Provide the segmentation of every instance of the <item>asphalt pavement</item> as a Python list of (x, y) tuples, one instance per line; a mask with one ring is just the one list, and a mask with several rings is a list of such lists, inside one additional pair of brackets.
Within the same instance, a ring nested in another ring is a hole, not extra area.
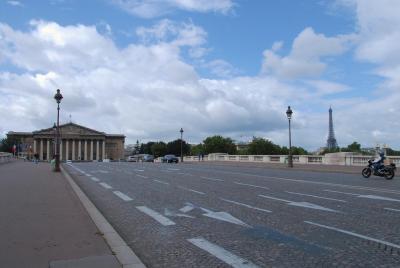
[(376, 177), (366, 179), (357, 174), (282, 169), (252, 166), (235, 163), (219, 165), (207, 163), (177, 164), (115, 162), (117, 163), (74, 163), (65, 167), (76, 182), (147, 267), (400, 267), (400, 183), (397, 178), (390, 181)]

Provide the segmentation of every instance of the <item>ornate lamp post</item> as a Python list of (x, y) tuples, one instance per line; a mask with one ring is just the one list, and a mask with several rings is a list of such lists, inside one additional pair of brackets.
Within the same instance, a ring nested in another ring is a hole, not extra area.
[(293, 112), (290, 106), (288, 106), (288, 108), (286, 112), (287, 117), (289, 122), (289, 148), (288, 163), (288, 167), (292, 168), (293, 166), (293, 160), (291, 146), (291, 120)]
[(54, 123), (53, 127), (54, 139), (52, 143), (53, 147), (52, 145), (52, 154), (54, 158), (55, 156), (56, 147), (57, 133), (57, 126), (55, 122)]
[(60, 108), (59, 105), (61, 101), (63, 98), (62, 94), (60, 93), (60, 89), (57, 89), (57, 91), (54, 97), (57, 103), (57, 127), (56, 140), (55, 159), (55, 172), (60, 172), (60, 166), (59, 149), (60, 140), (59, 121), (59, 112)]
[(183, 132), (184, 132), (183, 128), (180, 129), (181, 139), (181, 162), (183, 162)]

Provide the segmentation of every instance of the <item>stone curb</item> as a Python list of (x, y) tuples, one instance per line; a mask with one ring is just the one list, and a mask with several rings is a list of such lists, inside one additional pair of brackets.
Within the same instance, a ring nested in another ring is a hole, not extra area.
[(85, 194), (73, 180), (66, 170), (62, 167), (60, 167), (63, 174), (80, 200), (100, 232), (104, 234), (104, 238), (111, 249), (115, 253), (118, 260), (122, 265), (122, 267), (129, 268), (146, 268), (146, 267), (111, 225), (94, 205)]

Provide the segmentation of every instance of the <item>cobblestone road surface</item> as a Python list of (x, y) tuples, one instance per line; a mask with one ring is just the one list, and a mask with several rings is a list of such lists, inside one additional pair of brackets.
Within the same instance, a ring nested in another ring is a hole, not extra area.
[(253, 167), (237, 164), (228, 165), (192, 164), (122, 163), (75, 163), (66, 166), (74, 179), (135, 252), (148, 267), (400, 267), (400, 182), (396, 179), (389, 181), (375, 177), (364, 179), (361, 175), (351, 174), (295, 171)]

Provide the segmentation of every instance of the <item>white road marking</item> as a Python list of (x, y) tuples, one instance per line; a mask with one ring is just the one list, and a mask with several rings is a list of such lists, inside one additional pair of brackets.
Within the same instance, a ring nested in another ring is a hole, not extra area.
[(165, 216), (176, 217), (182, 217), (191, 218), (195, 218), (195, 217), (188, 215), (180, 213), (176, 213), (169, 210), (170, 209), (165, 208), (164, 210), (164, 214)]
[(188, 188), (180, 186), (178, 186), (178, 188), (192, 192), (203, 195), (206, 195), (206, 193), (198, 191)]
[(238, 182), (234, 182), (235, 184), (247, 186), (256, 188), (260, 188), (269, 190), (270, 188), (262, 186), (255, 185), (243, 183)]
[(136, 171), (140, 172), (144, 172), (144, 170), (142, 169), (133, 169)]
[(194, 175), (187, 173), (178, 172), (177, 174), (181, 175), (192, 176)]
[[(229, 174), (240, 175), (256, 177), (264, 179), (272, 179), (290, 181), (300, 183), (304, 183), (315, 184), (331, 186), (346, 188), (364, 190), (365, 190), (390, 193), (396, 194), (400, 194), (400, 191), (382, 188), (377, 188), (369, 187), (354, 185), (339, 184), (331, 183), (316, 181), (312, 181), (297, 179), (284, 178), (280, 177), (276, 177), (260, 175), (246, 173), (240, 172), (224, 171), (218, 170), (214, 170), (212, 171), (222, 173)], [(197, 169), (193, 169), (191, 170), (195, 170)]]
[(95, 177), (91, 177), (91, 181), (92, 180), (95, 182), (99, 182), (100, 180), (99, 179)]
[(333, 230), (339, 232), (353, 236), (363, 239), (376, 242), (381, 244), (386, 245), (391, 247), (400, 249), (400, 245), (395, 244), (382, 240), (377, 239), (359, 234), (349, 231), (341, 229), (334, 227), (324, 225), (316, 223), (309, 221), (303, 221), (306, 223), (317, 226), (327, 229)]
[(337, 199), (324, 197), (313, 195), (301, 193), (286, 191), (285, 191), (286, 193), (298, 195), (303, 196), (313, 197), (316, 198), (329, 200), (341, 202), (346, 202), (348, 201)]
[(277, 198), (271, 196), (265, 195), (257, 195), (264, 198), (275, 200), (280, 201), (281, 201), (289, 203), (293, 201), (283, 199)]
[(202, 215), (204, 216), (227, 222), (234, 224), (240, 225), (242, 226), (251, 228), (251, 226), (236, 218), (230, 214), (226, 212), (215, 212), (204, 208), (200, 208), (206, 213)]
[(103, 182), (99, 183), (99, 184), (106, 189), (112, 189), (112, 186), (111, 186), (106, 183)]
[(387, 208), (383, 208), (386, 210), (398, 212), (400, 212), (400, 209)]
[(114, 191), (113, 193), (122, 199), (122, 200), (127, 201), (132, 201), (133, 199), (119, 191)]
[(395, 199), (381, 196), (371, 195), (361, 195), (357, 197), (361, 198), (365, 198), (378, 200), (391, 201), (396, 202), (400, 202), (400, 200), (399, 199)]
[(143, 175), (136, 174), (137, 177), (145, 178), (149, 178), (147, 176), (143, 176)]
[(200, 237), (201, 238), (196, 238), (188, 239), (189, 242), (201, 249), (205, 251), (214, 256), (220, 260), (235, 268), (255, 268), (259, 267), (257, 266), (251, 262), (236, 255), (215, 244), (212, 243)]
[(91, 177), (93, 175), (86, 173), (85, 174), (86, 176)]
[(104, 173), (105, 174), (110, 172), (103, 170), (99, 170), (100, 173)]
[(154, 179), (152, 180), (155, 181), (155, 182), (167, 185), (170, 185), (168, 184), (170, 183), (166, 182), (160, 180)]
[(178, 171), (181, 169), (173, 168), (169, 168), (166, 170), (171, 171)]
[(307, 202), (296, 202), (288, 200), (277, 198), (271, 196), (263, 195), (258, 195), (261, 197), (276, 200), (288, 203), (288, 205), (294, 206), (307, 208), (325, 211), (331, 212), (335, 212), (335, 213), (339, 212), (339, 211), (331, 209), (315, 204)]
[(242, 203), (231, 200), (226, 199), (222, 198), (220, 198), (221, 200), (231, 203), (241, 206), (242, 206), (253, 209), (269, 213), (273, 212), (272, 211), (264, 209), (263, 209), (249, 205)]
[(215, 178), (205, 177), (201, 176), (200, 178), (213, 181), (219, 181), (223, 182), (225, 180)]
[(186, 205), (180, 209), (178, 210), (184, 213), (186, 213), (194, 209), (195, 208), (192, 204), (188, 204)]
[(399, 199), (395, 199), (382, 196), (372, 195), (364, 195), (352, 193), (341, 192), (337, 191), (327, 190), (325, 190), (323, 191), (332, 192), (344, 194), (351, 195), (355, 196), (359, 198), (364, 198), (377, 200), (390, 201), (396, 202), (400, 202), (400, 200)]
[(359, 194), (350, 193), (346, 192), (337, 191), (331, 190), (322, 190), (328, 192), (339, 193), (349, 195), (358, 196)]
[(149, 216), (164, 226), (176, 225), (175, 224), (175, 222), (174, 222), (157, 212), (145, 206), (137, 206), (136, 208), (142, 212)]

